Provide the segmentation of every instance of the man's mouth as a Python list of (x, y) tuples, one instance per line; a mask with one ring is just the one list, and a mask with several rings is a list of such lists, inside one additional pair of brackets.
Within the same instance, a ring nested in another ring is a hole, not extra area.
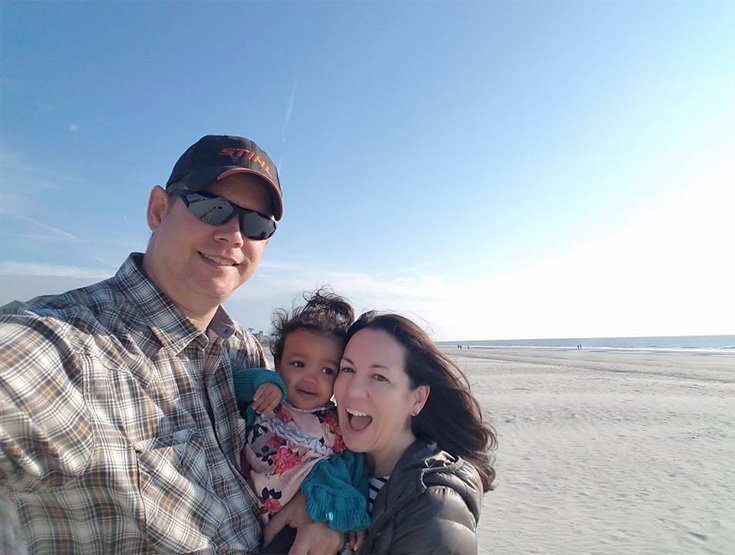
[(357, 431), (361, 431), (368, 427), (372, 423), (373, 419), (370, 415), (364, 412), (352, 409), (347, 408), (345, 410), (347, 414), (349, 424), (352, 429)]
[(225, 266), (235, 266), (238, 264), (230, 259), (221, 258), (211, 255), (206, 254), (199, 252), (200, 256), (205, 259), (218, 265)]

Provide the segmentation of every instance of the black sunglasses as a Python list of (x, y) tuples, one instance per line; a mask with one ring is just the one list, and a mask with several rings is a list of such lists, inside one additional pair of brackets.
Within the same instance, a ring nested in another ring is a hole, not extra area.
[(242, 234), (253, 240), (264, 240), (269, 238), (276, 232), (276, 222), (271, 218), (256, 211), (240, 207), (224, 198), (207, 193), (177, 192), (175, 194), (184, 201), (190, 212), (201, 221), (214, 226), (218, 226), (227, 222), (236, 214), (239, 218), (239, 223)]

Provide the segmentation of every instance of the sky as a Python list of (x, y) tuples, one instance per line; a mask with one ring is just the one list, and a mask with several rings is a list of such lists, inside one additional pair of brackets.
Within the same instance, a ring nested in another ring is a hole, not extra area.
[(278, 165), (284, 193), (284, 217), (254, 277), (227, 300), (227, 310), (247, 327), (268, 332), (273, 309), (297, 302), (301, 293), (326, 284), (352, 301), (358, 313), (370, 309), (397, 311), (418, 321), (438, 340), (735, 334), (735, 255), (735, 3), (731, 2), (88, 2), (4, 2), (0, 3), (0, 304), (82, 286), (113, 275), (130, 251), (144, 252), (149, 235), (144, 213), (151, 187), (165, 183), (178, 156), (204, 134), (232, 134), (253, 138)]

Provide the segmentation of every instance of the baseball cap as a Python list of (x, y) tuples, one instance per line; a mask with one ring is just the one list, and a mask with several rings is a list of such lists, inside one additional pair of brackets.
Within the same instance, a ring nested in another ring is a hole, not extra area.
[(275, 220), (280, 220), (283, 212), (282, 192), (276, 166), (267, 154), (253, 141), (244, 137), (224, 135), (206, 135), (187, 149), (174, 166), (172, 173), (166, 184), (166, 188), (175, 183), (182, 182), (191, 192), (198, 192), (210, 185), (215, 181), (237, 173), (248, 173), (258, 176), (268, 185), (273, 201), (273, 209)]

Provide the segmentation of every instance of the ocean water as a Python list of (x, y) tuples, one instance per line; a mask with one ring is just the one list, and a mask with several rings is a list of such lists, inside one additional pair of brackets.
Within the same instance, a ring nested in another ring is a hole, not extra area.
[(436, 342), (441, 346), (450, 347), (460, 345), (464, 347), (489, 349), (496, 348), (530, 348), (575, 349), (579, 346), (584, 349), (609, 349), (693, 351), (703, 352), (714, 351), (718, 352), (727, 351), (735, 352), (735, 335), (712, 335), (708, 336), (677, 336), (641, 337), (583, 338), (531, 339), (515, 340), (447, 341)]

